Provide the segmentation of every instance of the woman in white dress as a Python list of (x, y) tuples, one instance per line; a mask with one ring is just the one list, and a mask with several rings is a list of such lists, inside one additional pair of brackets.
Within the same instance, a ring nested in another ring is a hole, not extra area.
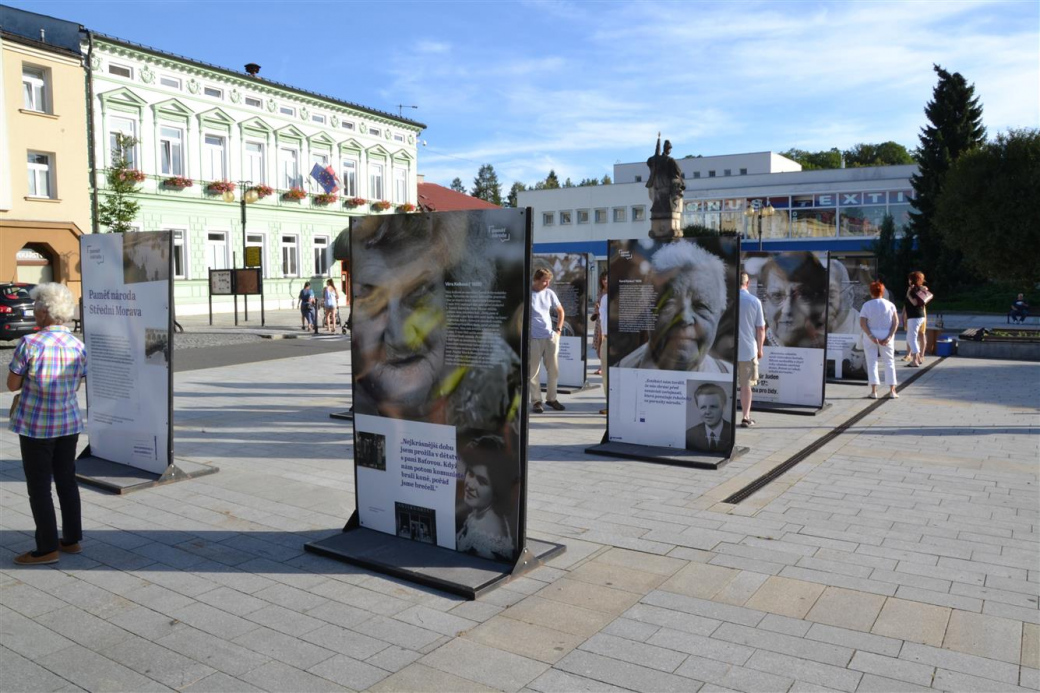
[(515, 545), (504, 509), (511, 498), (508, 465), (501, 441), (497, 436), (484, 436), (460, 448), (460, 466), (465, 468), (459, 479), (462, 495), (457, 517), (462, 521), (457, 523), (456, 549), (491, 560), (508, 561), (514, 559)]
[(884, 298), (885, 286), (879, 281), (875, 281), (870, 284), (871, 300), (864, 303), (860, 311), (860, 326), (864, 336), (864, 350), (868, 380), (871, 388), (869, 398), (876, 399), (879, 382), (879, 365), (885, 369), (885, 381), (889, 388), (889, 398), (897, 398), (896, 385), (896, 373), (894, 357), (894, 337), (898, 327), (899, 319), (895, 304)]

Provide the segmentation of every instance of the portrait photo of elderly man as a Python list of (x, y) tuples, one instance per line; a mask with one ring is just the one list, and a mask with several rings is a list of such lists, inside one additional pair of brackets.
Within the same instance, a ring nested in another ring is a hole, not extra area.
[(827, 306), (828, 302), (828, 269), (814, 253), (803, 251), (774, 254), (763, 264), (758, 277), (758, 294), (763, 304), (767, 324), (766, 347), (825, 348)]
[(855, 287), (844, 264), (838, 260), (831, 259), (829, 263), (829, 285), (827, 322), (829, 334), (858, 334), (858, 308), (854, 305)]
[(726, 452), (730, 450), (733, 437), (732, 422), (726, 419), (729, 412), (729, 398), (723, 385), (712, 382), (701, 382), (690, 380), (687, 388), (692, 391), (688, 409), (688, 427), (686, 433), (686, 449), (704, 452)]
[[(691, 238), (655, 246), (649, 258), (627, 264), (640, 278), (645, 286), (652, 286), (655, 299), (650, 308), (648, 338), (614, 364), (619, 368), (652, 369), (709, 373), (733, 373), (733, 354), (718, 355), (714, 353), (719, 327), (731, 304), (726, 276), (731, 270), (721, 257)], [(625, 325), (619, 324), (619, 332), (625, 333)]]

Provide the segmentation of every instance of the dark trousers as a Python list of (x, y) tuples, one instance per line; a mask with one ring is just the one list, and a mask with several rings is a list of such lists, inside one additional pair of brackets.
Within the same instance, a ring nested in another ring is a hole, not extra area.
[(79, 491), (75, 475), (75, 455), (79, 434), (53, 438), (33, 438), (20, 435), (20, 447), (31, 509), (36, 528), (35, 536), (37, 553), (49, 553), (58, 550), (58, 533), (51, 489), (52, 476), (61, 507), (63, 538), (68, 544), (82, 540), (82, 527)]

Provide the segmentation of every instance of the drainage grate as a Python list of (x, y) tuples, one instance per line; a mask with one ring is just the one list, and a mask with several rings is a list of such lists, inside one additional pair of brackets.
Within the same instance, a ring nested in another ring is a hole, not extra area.
[[(779, 465), (721, 501), (725, 503), (736, 504), (746, 499), (769, 484), (828, 443), (833, 440), (884, 404), (886, 400), (882, 397), (829, 432), (816, 441), (799, 451)], [(940, 357), (923, 369), (914, 373), (911, 377), (897, 387), (897, 392), (900, 392), (945, 359), (947, 357)]]

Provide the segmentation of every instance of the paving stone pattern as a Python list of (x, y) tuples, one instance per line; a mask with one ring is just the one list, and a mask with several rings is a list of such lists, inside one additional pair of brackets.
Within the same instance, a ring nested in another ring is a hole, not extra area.
[(827, 385), (832, 407), (814, 418), (756, 412), (757, 428), (737, 433), (751, 453), (716, 472), (586, 456), (584, 449), (603, 435), (599, 388), (564, 397), (568, 411), (534, 416), (530, 432), (529, 535), (566, 544), (566, 554), (473, 603), (303, 552), (303, 543), (338, 531), (353, 509), (350, 424), (327, 417), (349, 405), (347, 353), (182, 372), (176, 376), (176, 450), (179, 457), (220, 466), (220, 474), (119, 497), (83, 487), (84, 551), (50, 567), (17, 568), (11, 558), (34, 545), (17, 441), (5, 428), (0, 437), (0, 686), (5, 691), (111, 690), (116, 691), (725, 691), (1035, 691), (1040, 683), (1040, 578), (1037, 535), (1040, 458), (1040, 366), (1021, 363), (948, 359), (772, 484), (737, 506), (721, 499), (868, 406), (865, 386)]

